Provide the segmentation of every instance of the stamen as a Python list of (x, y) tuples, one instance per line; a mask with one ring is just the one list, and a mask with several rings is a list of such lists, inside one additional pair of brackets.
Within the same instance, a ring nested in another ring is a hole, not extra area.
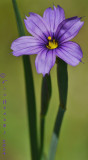
[(58, 47), (58, 43), (57, 40), (56, 42), (54, 38), (52, 41), (50, 39), (48, 45), (45, 46), (49, 49), (54, 49)]
[(48, 40), (51, 40), (52, 39), (50, 35), (48, 38)]

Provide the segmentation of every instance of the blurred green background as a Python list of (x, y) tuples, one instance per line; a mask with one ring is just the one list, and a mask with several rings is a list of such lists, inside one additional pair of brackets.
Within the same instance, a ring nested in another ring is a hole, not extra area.
[[(79, 43), (83, 51), (84, 55), (83, 60), (84, 64), (82, 63), (75, 67), (69, 66), (68, 65), (69, 83), (67, 109), (61, 130), (60, 138), (58, 146), (55, 160), (88, 160), (88, 0), (29, 0), (17, 0), (18, 6), (23, 20), (26, 14), (27, 16), (29, 11), (37, 13), (42, 15), (45, 9), (53, 6), (53, 4), (57, 5), (59, 4), (65, 11), (66, 18), (74, 16), (85, 16), (83, 19), (85, 22), (80, 32), (73, 40)], [(1, 0), (0, 3), (0, 73), (5, 73), (8, 81), (5, 85), (6, 86), (7, 100), (7, 107), (6, 111), (7, 115), (6, 125), (6, 133), (5, 137), (6, 141), (6, 159), (2, 154), (3, 126), (2, 128), (3, 122), (3, 111), (2, 107), (3, 93), (2, 79), (0, 77), (0, 160), (31, 160), (30, 151), (28, 128), (28, 124), (26, 104), (25, 85), (24, 73), (23, 68), (22, 57), (15, 57), (11, 54), (11, 50), (10, 48), (12, 41), (18, 38), (18, 34), (16, 21), (11, 0)], [(48, 113), (46, 118), (45, 139), (44, 146), (45, 144), (44, 150), (45, 154), (48, 154), (52, 132), (59, 103), (59, 97), (57, 85), (56, 70), (56, 63), (50, 73), (52, 80), (52, 96)], [(38, 134), (39, 137), (40, 105), (41, 89), (42, 75), (38, 75), (36, 71), (35, 64), (35, 56), (31, 55), (31, 62), (33, 73), (35, 89), (36, 96), (37, 110)], [(26, 35), (28, 34), (25, 27)]]

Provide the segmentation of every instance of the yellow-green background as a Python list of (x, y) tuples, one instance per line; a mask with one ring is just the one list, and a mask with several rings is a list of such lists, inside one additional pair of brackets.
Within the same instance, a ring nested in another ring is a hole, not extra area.
[[(80, 44), (83, 51), (84, 56), (83, 60), (84, 64), (82, 63), (75, 67), (69, 66), (68, 67), (69, 81), (68, 96), (67, 109), (62, 126), (60, 138), (58, 146), (55, 160), (88, 160), (88, 0), (29, 0), (17, 0), (22, 19), (27, 15), (29, 11), (37, 13), (42, 15), (45, 9), (53, 5), (53, 2), (56, 6), (58, 4), (64, 8), (66, 17), (79, 16), (85, 16), (83, 19), (85, 22), (80, 32), (73, 40)], [(18, 34), (16, 22), (12, 4), (12, 0), (0, 0), (0, 73), (5, 73), (8, 81), (5, 85), (7, 90), (6, 89), (7, 97), (7, 107), (6, 111), (7, 115), (6, 128), (6, 137), (5, 135), (6, 143), (6, 159), (2, 155), (2, 151), (3, 129), (2, 124), (3, 126), (3, 111), (2, 107), (3, 107), (2, 103), (3, 97), (3, 87), (1, 83), (1, 77), (0, 80), (0, 160), (31, 160), (30, 154), (29, 137), (28, 130), (27, 111), (26, 106), (25, 83), (23, 68), (22, 57), (14, 57), (11, 53), (10, 47), (13, 40), (18, 39)], [(56, 70), (56, 63), (50, 73), (52, 81), (52, 96), (48, 113), (46, 119), (44, 150), (45, 153), (48, 154), (52, 132), (59, 103), (59, 97), (57, 85)], [(30, 56), (31, 60), (34, 82), (36, 96), (37, 110), (38, 134), (39, 137), (39, 133), (40, 107), (41, 89), (41, 85), (42, 75), (38, 75), (36, 71), (35, 64), (35, 56)], [(27, 35), (29, 33), (25, 30)]]

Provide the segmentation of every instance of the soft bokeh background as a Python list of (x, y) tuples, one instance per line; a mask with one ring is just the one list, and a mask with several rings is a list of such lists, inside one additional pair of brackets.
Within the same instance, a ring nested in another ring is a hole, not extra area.
[[(67, 105), (67, 109), (62, 126), (61, 133), (56, 155), (56, 160), (60, 159), (61, 160), (88, 160), (88, 0), (28, 0), (17, 0), (22, 19), (24, 19), (30, 10), (31, 11), (42, 15), (44, 11), (47, 7), (53, 6), (53, 2), (56, 6), (58, 4), (63, 7), (65, 11), (66, 17), (79, 16), (86, 16), (82, 19), (86, 22), (85, 23), (80, 32), (73, 40), (80, 44), (84, 54), (83, 63), (81, 63), (76, 67), (68, 66), (69, 80), (68, 100)], [(5, 135), (6, 143), (6, 159), (2, 154), (2, 141), (4, 136), (2, 135), (3, 131), (3, 111), (2, 107), (3, 93), (2, 79), (0, 77), (0, 160), (8, 159), (9, 160), (31, 160), (30, 151), (28, 132), (27, 110), (26, 107), (25, 82), (23, 68), (22, 57), (14, 57), (11, 53), (10, 47), (13, 40), (18, 39), (18, 34), (16, 22), (12, 4), (12, 0), (1, 0), (0, 3), (0, 73), (5, 73), (8, 81), (5, 85), (6, 89), (7, 97), (7, 107), (6, 111), (7, 115), (6, 125), (6, 137)], [(51, 71), (52, 85), (52, 96), (48, 113), (46, 118), (45, 139), (45, 144), (44, 151), (46, 155), (49, 149), (52, 132), (59, 103), (59, 97), (57, 85), (56, 70), (56, 64)], [(37, 110), (37, 115), (38, 129), (39, 131), (40, 108), (41, 84), (42, 79), (42, 75), (38, 75), (36, 71), (35, 64), (35, 56), (31, 56), (31, 61), (33, 73), (35, 89), (36, 96)], [(27, 35), (29, 33), (25, 30)]]

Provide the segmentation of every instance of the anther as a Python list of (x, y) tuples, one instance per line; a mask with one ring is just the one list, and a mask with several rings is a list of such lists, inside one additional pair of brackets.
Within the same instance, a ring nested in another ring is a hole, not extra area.
[(50, 35), (48, 38), (48, 40), (51, 40), (52, 39)]

